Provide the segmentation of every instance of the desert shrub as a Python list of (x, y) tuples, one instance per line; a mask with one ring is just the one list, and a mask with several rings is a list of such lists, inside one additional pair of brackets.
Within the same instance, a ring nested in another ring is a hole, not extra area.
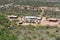
[(55, 38), (57, 39), (55, 40), (60, 40), (60, 36), (59, 36)]
[(36, 27), (32, 25), (28, 25), (27, 28), (34, 28)]

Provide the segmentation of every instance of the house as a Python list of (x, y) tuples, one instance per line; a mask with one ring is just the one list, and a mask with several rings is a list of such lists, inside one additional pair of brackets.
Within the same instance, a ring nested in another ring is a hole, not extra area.
[(32, 21), (30, 20), (35, 20), (36, 18), (36, 16), (25, 16), (25, 20), (28, 22)]
[(54, 18), (50, 18), (46, 19), (46, 17), (43, 17), (41, 22), (40, 25), (47, 26), (47, 25), (52, 26), (57, 26), (59, 24), (59, 20)]
[(26, 21), (27, 20), (36, 19), (36, 16), (25, 16)]
[(17, 16), (13, 15), (8, 15), (8, 18), (17, 18)]
[(42, 18), (41, 17), (37, 17), (37, 20), (41, 20)]
[(25, 20), (28, 22), (37, 23), (35, 22), (40, 22), (41, 21), (41, 17), (31, 16), (25, 16)]
[(50, 18), (46, 20), (50, 21), (48, 22), (58, 22), (58, 19)]

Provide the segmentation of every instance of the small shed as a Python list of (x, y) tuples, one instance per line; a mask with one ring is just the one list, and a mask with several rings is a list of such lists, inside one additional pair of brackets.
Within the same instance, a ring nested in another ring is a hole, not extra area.
[(19, 24), (22, 24), (24, 22), (21, 20), (20, 19)]

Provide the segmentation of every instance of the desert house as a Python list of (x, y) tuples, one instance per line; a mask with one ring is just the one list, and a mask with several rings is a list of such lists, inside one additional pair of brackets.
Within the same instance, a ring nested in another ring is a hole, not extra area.
[(25, 16), (25, 20), (28, 22), (33, 22), (31, 23), (40, 22), (41, 21), (41, 17), (31, 16)]
[(58, 22), (58, 19), (50, 18), (46, 20), (50, 21), (48, 22)]
[(46, 19), (46, 17), (43, 17), (41, 23), (41, 25), (47, 26), (45, 25), (53, 26), (57, 26), (59, 24), (59, 20), (54, 18), (50, 18)]
[(8, 15), (8, 18), (13, 19), (19, 18), (17, 17), (19, 16), (12, 15)]

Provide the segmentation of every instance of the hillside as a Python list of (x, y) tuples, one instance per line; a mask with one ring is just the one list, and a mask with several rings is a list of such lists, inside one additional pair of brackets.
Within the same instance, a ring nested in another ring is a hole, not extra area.
[(58, 3), (60, 2), (60, 0), (0, 0), (0, 4), (5, 4), (13, 2), (14, 3), (21, 3), (19, 4), (23, 3), (22, 4), (26, 2), (27, 3), (33, 3), (44, 2), (42, 3), (47, 2)]
[[(40, 16), (42, 12), (43, 13), (45, 14), (43, 16), (48, 18), (45, 19), (52, 18), (57, 18), (58, 19), (59, 18), (60, 19), (60, 11), (59, 11), (45, 10), (41, 11), (43, 10), (38, 10), (39, 8), (38, 7), (42, 6), (43, 7), (48, 6), (49, 7), (59, 7), (60, 9), (60, 2), (59, 4), (60, 0), (0, 0), (0, 40), (60, 40), (60, 20), (57, 21), (59, 22), (58, 25), (59, 23), (59, 28), (57, 25), (51, 26), (49, 26), (49, 24), (46, 26), (41, 26), (41, 24), (40, 24), (43, 18), (43, 17)], [(28, 19), (29, 21), (26, 21), (28, 20), (24, 17), (27, 16), (37, 16), (35, 17), (34, 18), (32, 17), (33, 19), (30, 21), (30, 19), (32, 18)], [(56, 22), (52, 22), (47, 20), (45, 21), (48, 21), (42, 24), (46, 24), (47, 22), (49, 23), (50, 22), (50, 24), (54, 25), (51, 23), (55, 23)], [(32, 10), (28, 8), (28, 9), (24, 6), (28, 6), (26, 5), (31, 6)], [(29, 25), (25, 26), (27, 24), (23, 25), (21, 24), (25, 24), (23, 23), (28, 23)], [(37, 10), (34, 10), (34, 8), (38, 8)], [(11, 5), (10, 7), (10, 3), (14, 3)], [(32, 24), (38, 24), (35, 26), (36, 25), (31, 25)], [(34, 22), (35, 19), (36, 22)], [(41, 8), (43, 9), (45, 8)], [(55, 8), (53, 9), (55, 10)], [(1, 7), (2, 6), (4, 7)], [(12, 15), (14, 16), (11, 16)]]
[(42, 2), (60, 2), (60, 0), (42, 0)]

